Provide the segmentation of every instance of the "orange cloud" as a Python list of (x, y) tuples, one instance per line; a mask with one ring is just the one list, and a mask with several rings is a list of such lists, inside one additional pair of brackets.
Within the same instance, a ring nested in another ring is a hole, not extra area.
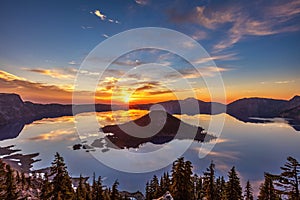
[(28, 71), (41, 74), (44, 75), (49, 76), (53, 78), (62, 79), (73, 79), (75, 76), (77, 72), (77, 70), (72, 68), (62, 69), (50, 69), (52, 70), (46, 69), (33, 69), (23, 68), (27, 71)]
[(0, 88), (2, 92), (11, 93), (16, 93), (21, 95), (23, 99), (35, 102), (51, 103), (55, 102), (64, 103), (71, 103), (72, 95), (72, 91), (68, 87), (66, 88), (59, 87), (54, 85), (49, 85), (41, 83), (30, 81), (25, 79), (0, 70)]

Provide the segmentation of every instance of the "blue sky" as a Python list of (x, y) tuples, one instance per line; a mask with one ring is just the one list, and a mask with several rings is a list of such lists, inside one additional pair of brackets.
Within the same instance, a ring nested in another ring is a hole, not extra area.
[[(207, 51), (221, 69), (229, 102), (241, 97), (260, 96), (287, 99), (300, 92), (298, 86), (300, 82), (300, 0), (273, 1), (263, 0), (258, 1), (210, 0), (171, 1), (145, 0), (121, 0), (103, 1), (99, 0), (49, 1), (27, 0), (29, 1), (2, 0), (0, 4), (0, 60), (1, 80), (0, 85), (2, 92), (13, 92), (20, 93), (24, 99), (41, 102), (69, 102), (75, 75), (81, 63), (91, 50), (107, 38), (126, 30), (143, 27), (160, 27), (169, 28), (183, 33), (198, 41)], [(40, 91), (53, 89), (53, 93), (42, 98), (34, 97), (36, 87)], [(183, 64), (175, 58), (169, 62), (178, 68), (185, 68)], [(148, 56), (140, 54), (139, 57), (129, 57), (133, 60), (147, 60)], [(52, 94), (58, 94), (55, 99)], [(158, 57), (159, 53), (153, 55)]]

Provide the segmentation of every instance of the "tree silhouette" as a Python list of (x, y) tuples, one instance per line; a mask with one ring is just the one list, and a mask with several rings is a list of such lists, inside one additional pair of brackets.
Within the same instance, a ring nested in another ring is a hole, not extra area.
[(229, 179), (226, 185), (226, 193), (227, 199), (234, 200), (241, 200), (242, 198), (242, 188), (240, 184), (240, 180), (235, 170), (235, 167), (231, 167), (233, 168), (229, 171), (228, 176)]
[(96, 180), (95, 176), (95, 172), (93, 175), (92, 191), (92, 200), (104, 200), (103, 191), (102, 180), (100, 175), (98, 178), (98, 180)]
[(275, 191), (273, 182), (272, 177), (270, 174), (265, 173), (265, 178), (264, 183), (261, 184), (259, 193), (258, 198), (258, 200), (278, 200), (279, 198)]
[(215, 165), (212, 161), (210, 165), (206, 170), (206, 172), (204, 172), (204, 181), (203, 185), (207, 200), (215, 200), (216, 198), (215, 174)]
[(52, 162), (52, 166), (50, 167), (51, 175), (52, 176), (54, 177), (52, 181), (53, 189), (52, 193), (52, 197), (55, 199), (59, 199), (60, 198), (65, 200), (72, 199), (74, 195), (74, 191), (73, 191), (71, 179), (68, 173), (66, 165), (65, 165), (63, 157), (60, 156), (59, 153), (56, 153), (54, 161)]
[(253, 194), (253, 190), (249, 180), (248, 180), (246, 184), (245, 190), (244, 193), (244, 200), (253, 200), (254, 199)]
[(274, 183), (277, 187), (277, 191), (282, 194), (289, 196), (289, 198), (295, 200), (299, 200), (300, 198), (299, 190), (300, 172), (300, 165), (298, 161), (294, 158), (292, 157), (288, 157), (286, 162), (282, 168), (281, 166), (282, 171), (280, 175), (272, 175), (273, 179), (274, 179)]
[(184, 161), (184, 157), (182, 157), (178, 159), (173, 163), (172, 172), (172, 180), (171, 191), (172, 195), (175, 200), (189, 199), (193, 199), (193, 187), (194, 189), (192, 174), (192, 166), (190, 161)]
[(6, 195), (6, 176), (5, 165), (0, 159), (0, 199), (5, 199)]
[(18, 195), (19, 196), (16, 189), (16, 182), (14, 176), (13, 171), (10, 166), (11, 165), (6, 165), (6, 181), (5, 186), (6, 184), (6, 190), (5, 199), (18, 199)]
[(216, 199), (221, 200), (226, 200), (226, 183), (223, 176), (222, 177), (218, 177), (216, 180)]
[(52, 189), (51, 183), (49, 182), (48, 175), (49, 174), (45, 173), (43, 182), (42, 183), (42, 187), (40, 197), (41, 200), (48, 200), (50, 198)]
[(110, 197), (111, 200), (118, 200), (119, 198), (119, 194), (118, 187), (119, 183), (118, 180), (116, 180), (113, 185), (112, 188), (111, 194)]

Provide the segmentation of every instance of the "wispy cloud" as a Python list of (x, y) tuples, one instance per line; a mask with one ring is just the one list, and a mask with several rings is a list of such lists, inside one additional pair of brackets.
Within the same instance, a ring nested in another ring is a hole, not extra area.
[(249, 1), (243, 4), (234, 2), (224, 3), (220, 6), (216, 6), (210, 3), (204, 6), (197, 6), (191, 11), (185, 12), (183, 13), (177, 10), (170, 10), (168, 13), (172, 21), (179, 23), (183, 23), (187, 22), (197, 24), (209, 30), (226, 31), (225, 37), (214, 45), (214, 49), (217, 51), (230, 47), (248, 36), (263, 36), (277, 34), (287, 32), (298, 31), (300, 28), (300, 24), (292, 25), (288, 22), (299, 16), (300, 12), (300, 0), (289, 0), (285, 1)]
[[(25, 70), (31, 72), (38, 73), (44, 75), (49, 76), (53, 78), (60, 79), (73, 79), (75, 76), (77, 72), (77, 69), (72, 68), (68, 68), (52, 69), (43, 69), (39, 68), (35, 69), (23, 68)], [(73, 63), (72, 60), (71, 62)]]
[(102, 34), (102, 35), (104, 38), (108, 38), (110, 37), (106, 34)]
[(201, 40), (207, 38), (207, 33), (205, 31), (201, 30), (198, 30), (194, 32), (191, 36), (194, 40)]
[(109, 18), (103, 13), (99, 10), (95, 10), (94, 12), (90, 12), (90, 13), (95, 15), (101, 19), (103, 21), (107, 21), (111, 23), (115, 23), (117, 24), (121, 23), (117, 20)]
[(149, 0), (135, 0), (136, 3), (140, 5), (145, 5), (149, 4)]
[(279, 84), (286, 84), (293, 83), (296, 81), (294, 80), (286, 80), (282, 81), (277, 81), (274, 83)]
[(91, 26), (81, 26), (81, 28), (85, 30), (88, 29), (93, 29), (93, 27)]
[(238, 55), (235, 53), (232, 53), (228, 54), (216, 55), (208, 57), (203, 57), (198, 59), (194, 61), (194, 63), (199, 64), (207, 63), (207, 62), (219, 60), (236, 60), (237, 58), (236, 56)]
[(178, 69), (178, 73), (169, 73), (165, 75), (165, 78), (170, 79), (184, 78), (185, 79), (191, 79), (203, 77), (213, 77), (218, 73), (229, 71), (234, 69), (230, 68), (226, 68), (210, 66), (206, 66), (208, 67), (197, 68), (197, 70), (193, 68), (186, 68), (179, 70)]
[(69, 65), (78, 65), (78, 63), (72, 60), (73, 61), (68, 62)]

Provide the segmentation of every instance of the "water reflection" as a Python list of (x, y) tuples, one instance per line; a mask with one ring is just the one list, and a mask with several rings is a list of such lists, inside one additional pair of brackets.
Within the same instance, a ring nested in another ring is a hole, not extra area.
[[(210, 162), (211, 160), (215, 161), (218, 174), (226, 176), (228, 170), (234, 165), (240, 173), (243, 183), (249, 179), (254, 183), (258, 183), (263, 177), (263, 172), (279, 173), (279, 167), (282, 166), (287, 156), (292, 156), (300, 160), (299, 148), (300, 138), (300, 134), (288, 124), (284, 121), (280, 121), (276, 120), (271, 123), (245, 123), (225, 114), (220, 115), (196, 115), (192, 116), (184, 115), (173, 115), (190, 124), (197, 124), (199, 120), (202, 127), (207, 130), (211, 118), (217, 118), (225, 115), (226, 119), (224, 128), (220, 138), (214, 141), (216, 144), (213, 150), (205, 158), (201, 159), (198, 158), (199, 151), (205, 151), (199, 142), (193, 142), (190, 148), (183, 155), (195, 165), (194, 172), (201, 174)], [(99, 139), (99, 130), (94, 130), (89, 126), (89, 122), (93, 116), (91, 112), (78, 115), (85, 121), (84, 126), (85, 133), (79, 137), (76, 131), (74, 117), (62, 117), (58, 118), (41, 120), (25, 126), (19, 124), (11, 125), (1, 129), (1, 137), (0, 146), (16, 145), (16, 148), (21, 149), (23, 153), (40, 153), (38, 157), (41, 161), (34, 164), (34, 168), (42, 168), (50, 165), (55, 152), (59, 152), (64, 157), (71, 175), (78, 176), (81, 174), (85, 176), (91, 176), (93, 172), (106, 178), (105, 183), (112, 184), (116, 178), (121, 184), (119, 189), (125, 189), (131, 191), (139, 190), (143, 191), (146, 180), (149, 180), (153, 174), (159, 175), (164, 171), (169, 170), (170, 166), (154, 172), (138, 174), (129, 174), (112, 169), (102, 164), (84, 149), (77, 151), (73, 151), (73, 145), (82, 141), (87, 141), (82, 144), (90, 144), (97, 139)], [(141, 153), (154, 151), (164, 146), (169, 149), (168, 153), (157, 157), (153, 157), (148, 163), (144, 163), (137, 160), (130, 160), (131, 164), (141, 168), (161, 162), (165, 157), (174, 155), (178, 146), (185, 144), (187, 140), (173, 140), (166, 144), (160, 144), (146, 143), (137, 148), (115, 150), (110, 155), (112, 160), (121, 163), (128, 159), (125, 152), (134, 152)], [(124, 123), (138, 118), (149, 112), (146, 111), (132, 111), (130, 117), (123, 111), (119, 111), (113, 116), (111, 112), (96, 113), (101, 127), (114, 123)], [(102, 151), (107, 151), (107, 148), (103, 148)], [(17, 132), (22, 130), (20, 134)]]

